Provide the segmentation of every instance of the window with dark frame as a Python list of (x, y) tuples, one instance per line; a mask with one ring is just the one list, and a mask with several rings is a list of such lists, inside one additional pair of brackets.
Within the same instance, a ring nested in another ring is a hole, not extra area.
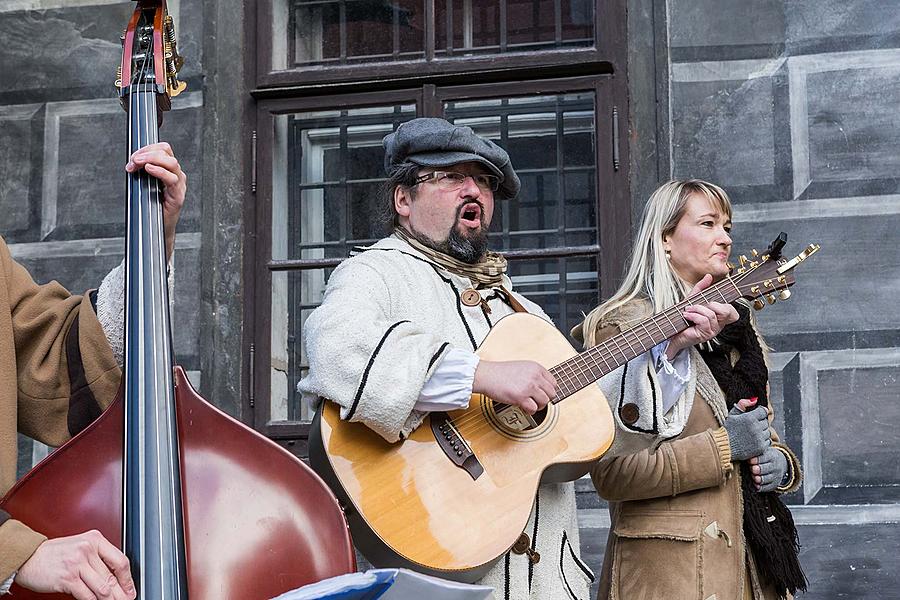
[[(493, 248), (508, 255), (514, 288), (541, 305), (565, 334), (597, 303), (602, 290), (619, 274), (610, 268), (618, 253), (605, 250), (628, 238), (627, 184), (613, 163), (623, 151), (613, 147), (614, 127), (609, 110), (625, 98), (610, 62), (600, 59), (597, 41), (603, 21), (595, 13), (595, 0), (417, 0), (260, 0), (260, 27), (254, 54), (258, 66), (256, 123), (259, 189), (253, 236), (257, 264), (247, 307), (253, 314), (250, 386), (256, 427), (280, 442), (301, 442), (293, 451), (303, 455), (311, 413), (295, 388), (307, 368), (302, 332), (303, 322), (320, 302), (329, 274), (354, 246), (370, 244), (389, 232), (380, 188), (384, 178), (381, 139), (403, 122), (417, 116), (438, 116), (469, 126), (508, 150), (523, 184), (518, 199), (498, 202), (490, 233)], [(558, 62), (567, 52), (583, 52), (589, 46), (594, 55), (578, 77), (538, 77), (518, 64)], [(422, 62), (425, 81), (379, 80), (397, 62)], [(329, 71), (341, 85), (339, 94), (322, 94), (312, 82), (326, 81)], [(501, 68), (486, 72), (478, 61), (493, 54)], [(443, 60), (450, 60), (450, 68), (434, 67)], [(428, 82), (428, 71), (443, 71)]]
[(427, 56), (463, 56), (478, 53), (507, 53), (593, 45), (594, 39), (594, 0), (378, 0), (277, 0), (274, 5), (273, 35), (284, 25), (286, 43), (279, 46), (286, 56), (273, 56), (273, 64), (288, 68), (303, 66), (408, 60), (425, 60)]

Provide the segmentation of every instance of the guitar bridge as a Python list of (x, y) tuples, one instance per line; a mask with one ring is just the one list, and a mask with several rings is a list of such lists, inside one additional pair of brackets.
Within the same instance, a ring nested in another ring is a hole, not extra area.
[(445, 412), (432, 412), (430, 415), (431, 429), (439, 446), (452, 462), (464, 470), (475, 480), (485, 471), (473, 452), (455, 426), (451, 418)]

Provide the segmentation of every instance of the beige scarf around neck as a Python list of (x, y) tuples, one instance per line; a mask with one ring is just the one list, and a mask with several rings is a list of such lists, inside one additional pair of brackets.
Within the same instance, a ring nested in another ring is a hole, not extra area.
[(487, 252), (479, 262), (471, 264), (463, 262), (427, 246), (416, 239), (403, 227), (395, 227), (394, 234), (423, 254), (434, 263), (452, 273), (470, 279), (474, 287), (497, 287), (502, 285), (502, 280), (507, 268), (507, 261), (502, 255), (492, 252)]

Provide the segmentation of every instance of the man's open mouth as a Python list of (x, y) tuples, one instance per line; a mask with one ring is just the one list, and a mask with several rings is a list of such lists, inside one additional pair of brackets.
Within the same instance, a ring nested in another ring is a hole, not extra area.
[(482, 208), (478, 203), (470, 202), (462, 206), (460, 213), (460, 222), (465, 226), (471, 228), (477, 228), (481, 227)]

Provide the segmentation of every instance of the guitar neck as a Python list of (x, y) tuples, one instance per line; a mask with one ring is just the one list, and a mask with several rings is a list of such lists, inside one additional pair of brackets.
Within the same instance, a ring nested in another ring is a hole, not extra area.
[(683, 317), (683, 310), (689, 305), (713, 302), (730, 303), (743, 295), (729, 276), (718, 283), (647, 319), (594, 347), (571, 358), (550, 369), (557, 381), (559, 391), (553, 402), (558, 402), (575, 393), (660, 343), (693, 325)]

